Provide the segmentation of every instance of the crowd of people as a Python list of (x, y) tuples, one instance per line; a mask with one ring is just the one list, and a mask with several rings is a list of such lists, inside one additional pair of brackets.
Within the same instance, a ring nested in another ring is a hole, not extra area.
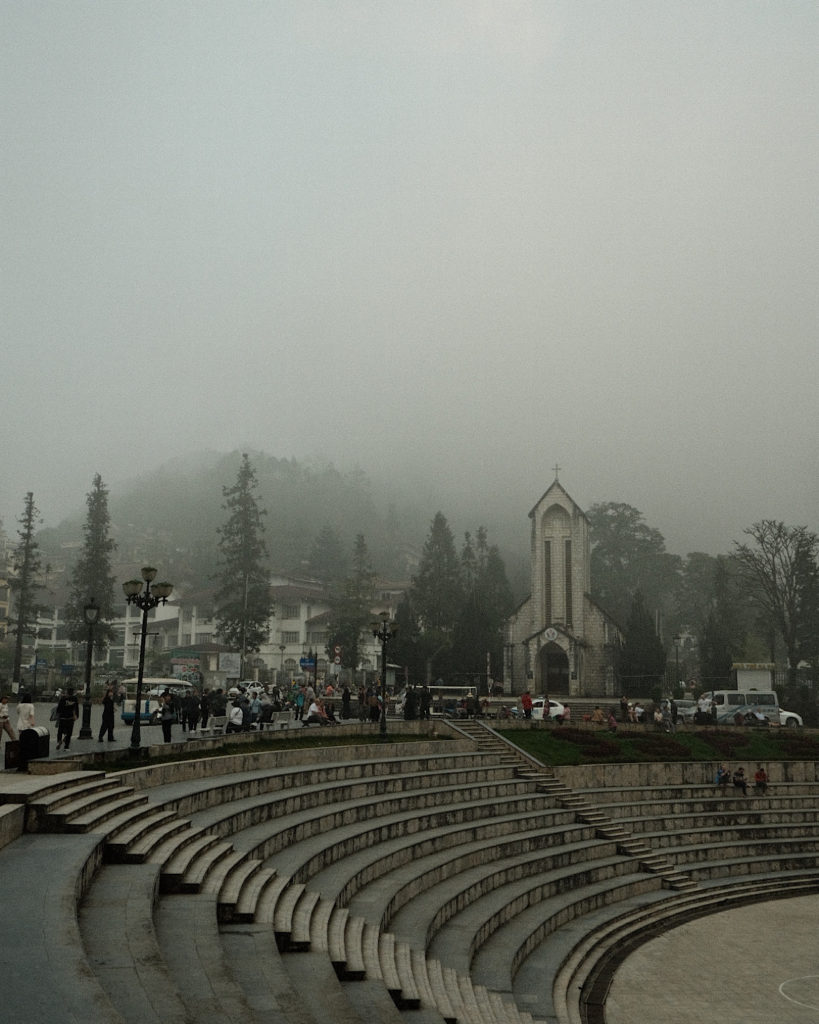
[(179, 723), (183, 733), (207, 727), (211, 718), (226, 718), (226, 733), (249, 732), (271, 721), (273, 713), (288, 712), (303, 725), (331, 726), (345, 720), (377, 722), (381, 719), (381, 698), (377, 684), (359, 687), (354, 698), (350, 688), (346, 683), (337, 688), (331, 683), (306, 682), (295, 682), (285, 691), (276, 685), (241, 684), (226, 690), (221, 687), (206, 689), (200, 694), (195, 687), (184, 695), (167, 689), (161, 696), (159, 717), (165, 741), (170, 741), (172, 724)]

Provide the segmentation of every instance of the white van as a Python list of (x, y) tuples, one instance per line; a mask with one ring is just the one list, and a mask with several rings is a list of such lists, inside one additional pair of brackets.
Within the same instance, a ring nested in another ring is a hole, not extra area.
[(777, 693), (772, 690), (716, 690), (707, 692), (703, 695), (711, 699), (717, 723), (734, 724), (736, 714), (743, 716), (759, 712), (771, 723), (779, 725), (780, 721), (780, 707)]

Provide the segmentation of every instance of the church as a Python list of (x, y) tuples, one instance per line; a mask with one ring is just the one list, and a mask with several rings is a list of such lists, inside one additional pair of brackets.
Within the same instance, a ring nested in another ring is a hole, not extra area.
[(555, 480), (530, 512), (531, 528), (531, 593), (517, 608), (505, 624), (504, 677), (507, 691), (516, 695), (528, 690), (534, 695), (565, 696), (615, 696), (617, 652), (623, 640), (619, 626), (590, 597), (590, 543), (588, 518), (559, 482), (556, 469)]

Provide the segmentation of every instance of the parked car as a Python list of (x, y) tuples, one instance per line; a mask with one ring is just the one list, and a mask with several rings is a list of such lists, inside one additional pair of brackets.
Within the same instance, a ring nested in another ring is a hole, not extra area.
[[(554, 719), (563, 715), (565, 709), (563, 704), (559, 702), (549, 699), (548, 702), (548, 717)], [(531, 716), (533, 720), (543, 720), (544, 716), (544, 698), (537, 698), (533, 700), (532, 714)]]
[(803, 726), (803, 719), (799, 714), (787, 711), (781, 708), (780, 707), (779, 712), (780, 725), (790, 727), (799, 727)]

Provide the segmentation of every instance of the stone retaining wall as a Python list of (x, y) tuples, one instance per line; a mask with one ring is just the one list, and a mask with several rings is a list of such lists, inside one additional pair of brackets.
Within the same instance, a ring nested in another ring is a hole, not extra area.
[[(444, 755), (460, 752), (474, 752), (475, 746), (469, 739), (441, 741), (437, 739), (423, 740), (385, 745), (377, 743), (334, 745), (328, 736), (328, 746), (305, 748), (301, 747), (276, 749), (151, 765), (115, 773), (120, 783), (139, 789), (242, 772), (343, 761), (375, 760), (386, 757), (393, 758)], [(166, 745), (160, 746), (158, 754), (167, 749)]]
[[(633, 786), (692, 785), (713, 785), (719, 761), (709, 762), (690, 762), (603, 764), (568, 766), (556, 766), (554, 770), (556, 777), (572, 788), (619, 788)], [(819, 761), (773, 761), (764, 763), (771, 784), (786, 782), (819, 782)], [(729, 761), (725, 762), (732, 771), (742, 766), (750, 783), (758, 766), (759, 761)]]

